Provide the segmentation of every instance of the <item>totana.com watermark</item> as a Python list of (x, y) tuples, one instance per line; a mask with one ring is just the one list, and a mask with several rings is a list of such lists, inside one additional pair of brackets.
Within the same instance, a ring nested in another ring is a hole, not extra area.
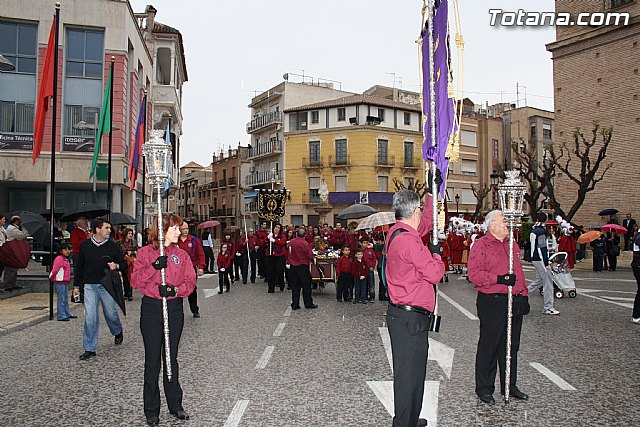
[(548, 26), (600, 26), (605, 25), (624, 26), (629, 25), (630, 19), (630, 13), (626, 12), (604, 12), (582, 13), (578, 14), (575, 19), (569, 13), (557, 12), (528, 12), (521, 9), (517, 11), (513, 12), (506, 11), (502, 9), (489, 9), (490, 21), (490, 26), (502, 26), (506, 27), (523, 26), (535, 27)]

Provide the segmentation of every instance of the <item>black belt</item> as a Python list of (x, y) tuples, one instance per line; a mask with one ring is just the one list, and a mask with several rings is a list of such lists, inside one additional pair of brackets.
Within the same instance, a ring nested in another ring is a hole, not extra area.
[(414, 306), (408, 305), (395, 304), (391, 302), (388, 302), (390, 306), (408, 311), (414, 312), (430, 316), (432, 315), (432, 312), (428, 310), (421, 307)]

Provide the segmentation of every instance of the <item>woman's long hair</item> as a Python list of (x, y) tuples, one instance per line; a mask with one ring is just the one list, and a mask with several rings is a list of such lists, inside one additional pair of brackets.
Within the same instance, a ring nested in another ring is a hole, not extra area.
[[(168, 229), (172, 226), (179, 226), (184, 222), (178, 215), (169, 213), (163, 215), (162, 221), (163, 227), (163, 236), (167, 233)], [(157, 216), (155, 216), (152, 227), (149, 231), (148, 239), (148, 243), (153, 245), (154, 250), (159, 248), (159, 234)]]

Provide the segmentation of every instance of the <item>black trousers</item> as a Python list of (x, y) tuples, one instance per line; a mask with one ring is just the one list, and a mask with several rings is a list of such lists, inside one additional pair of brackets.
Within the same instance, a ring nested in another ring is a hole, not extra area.
[(616, 271), (617, 267), (617, 256), (611, 255), (607, 255), (608, 260), (609, 264), (609, 269), (612, 271)]
[(245, 285), (247, 283), (248, 269), (248, 257), (247, 253), (242, 253), (239, 257), (237, 256), (234, 258), (236, 278), (239, 278), (241, 273), (242, 281)]
[(257, 253), (258, 271), (258, 275), (263, 278), (267, 277), (267, 267), (266, 263), (267, 257), (265, 249), (266, 248), (260, 247)]
[(380, 302), (381, 301), (387, 301), (388, 299), (387, 290), (383, 283), (382, 276), (382, 270), (380, 265), (378, 265), (377, 268), (377, 272), (379, 280), (378, 285), (379, 283), (379, 288), (378, 293)]
[(602, 271), (603, 269), (603, 265), (604, 255), (598, 255), (594, 254), (592, 259), (593, 265), (593, 271)]
[(256, 277), (256, 269), (258, 252), (254, 250), (249, 253), (250, 264), (251, 270), (250, 279), (251, 283), (255, 283)]
[(215, 260), (213, 250), (212, 248), (208, 246), (204, 246), (203, 248), (205, 257), (205, 271), (210, 272), (216, 271), (215, 270)]
[[(300, 296), (301, 289), (305, 308), (313, 306), (313, 300), (311, 294), (311, 276), (308, 264), (299, 266), (291, 266), (289, 275), (290, 279), (290, 285), (292, 289), (292, 301), (291, 308), (299, 308)], [(284, 258), (283, 256), (278, 258)]]
[(275, 286), (279, 287), (282, 292), (285, 287), (284, 277), (285, 263), (285, 256), (270, 256), (267, 258), (268, 288), (268, 292), (271, 293), (275, 292)]
[[(507, 296), (503, 294), (488, 294), (478, 293), (476, 305), (480, 324), (480, 335), (477, 349), (475, 370), (476, 384), (475, 390), (478, 395), (493, 394), (495, 387), (496, 365), (499, 364), (501, 393), (504, 394), (505, 380), (507, 332)], [(510, 378), (510, 390), (517, 388), (517, 360), (523, 319), (523, 315), (513, 315), (512, 322), (511, 363)]]
[(226, 286), (226, 290), (230, 290), (229, 272), (225, 270), (224, 272), (219, 270), (218, 268), (219, 284), (219, 292), (223, 292), (223, 286)]
[(632, 314), (632, 318), (640, 318), (640, 260), (634, 260), (631, 265), (632, 267), (633, 273), (637, 283), (637, 291), (634, 302)]
[(198, 293), (197, 286), (196, 286), (193, 291), (188, 297), (189, 307), (190, 305), (190, 311), (193, 313), (191, 314), (195, 314), (199, 313), (198, 298)]
[(387, 312), (387, 322), (391, 343), (393, 359), (394, 391), (394, 406), (395, 414), (393, 418), (393, 427), (404, 427), (417, 425), (422, 405), (429, 347), (428, 334), (430, 323), (430, 316), (423, 314), (403, 310), (393, 306), (389, 306)]
[(336, 284), (336, 297), (338, 301), (348, 301), (350, 297), (349, 291), (351, 286), (353, 285), (353, 276), (348, 273), (341, 273)]
[(162, 300), (151, 298), (144, 295), (141, 306), (140, 329), (143, 337), (145, 352), (144, 385), (143, 391), (144, 411), (147, 418), (159, 416), (160, 407), (159, 377), (161, 362), (163, 367), (163, 386), (169, 412), (175, 412), (183, 409), (182, 404), (183, 393), (179, 382), (178, 349), (184, 323), (183, 302), (182, 298), (167, 300), (169, 321), (169, 335), (172, 381), (168, 381), (166, 374), (166, 361), (164, 355), (164, 342), (163, 321)]
[(127, 272), (123, 272), (121, 275), (123, 284), (124, 292), (124, 296), (125, 298), (130, 297), (132, 297), (132, 290), (128, 276)]

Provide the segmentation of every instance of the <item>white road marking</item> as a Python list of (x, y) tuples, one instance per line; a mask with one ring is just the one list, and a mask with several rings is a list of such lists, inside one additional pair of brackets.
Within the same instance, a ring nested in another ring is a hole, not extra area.
[(271, 357), (274, 350), (275, 346), (267, 346), (264, 351), (257, 364), (254, 369), (264, 369), (269, 361)]
[(606, 299), (614, 301), (625, 301), (634, 302), (635, 300), (635, 298), (617, 297), (607, 296)]
[[(439, 395), (439, 381), (425, 381), (425, 386), (424, 390), (422, 406), (420, 414), (420, 418), (426, 418), (429, 426), (437, 426), (438, 397)], [(381, 402), (392, 418), (394, 414), (394, 404), (393, 381), (367, 381), (368, 385)]]
[(208, 298), (213, 296), (217, 294), (218, 290), (214, 289), (203, 289), (202, 291), (204, 294), (205, 298)]
[(250, 401), (248, 400), (238, 400), (234, 406), (231, 413), (227, 419), (223, 427), (236, 427), (238, 426), (245, 411)]
[(290, 316), (292, 312), (292, 308), (289, 306), (284, 313), (283, 317), (290, 317)]
[(612, 301), (608, 299), (600, 297), (594, 295), (590, 295), (590, 292), (594, 292), (594, 290), (584, 290), (578, 289), (577, 292), (580, 295), (595, 299), (601, 301), (621, 306), (627, 308), (633, 308), (633, 304), (631, 303), (624, 303)]
[(530, 362), (529, 364), (535, 369), (537, 370), (545, 376), (555, 384), (563, 390), (573, 391), (577, 390), (575, 388), (556, 374), (541, 364), (536, 362)]
[(439, 291), (437, 295), (442, 297), (460, 311), (467, 317), (472, 320), (478, 320), (478, 318), (474, 315), (445, 294), (443, 292)]
[(594, 277), (578, 278), (574, 277), (574, 280), (581, 281), (602, 282), (619, 282), (632, 283), (636, 283), (636, 279), (618, 279), (602, 278)]
[(281, 335), (286, 324), (287, 323), (279, 323), (278, 327), (276, 329), (273, 334), (274, 337), (278, 337), (281, 336)]
[(390, 340), (390, 336), (387, 328), (385, 327), (381, 327), (380, 326), (379, 331), (385, 352), (387, 356), (388, 362), (392, 372), (393, 372), (392, 353)]

